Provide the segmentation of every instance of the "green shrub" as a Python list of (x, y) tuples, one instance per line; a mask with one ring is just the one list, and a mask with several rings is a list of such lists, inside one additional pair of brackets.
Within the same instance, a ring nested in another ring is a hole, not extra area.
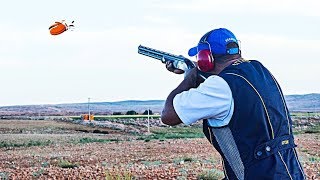
[(41, 176), (44, 172), (44, 169), (41, 168), (40, 170), (33, 172), (33, 177), (37, 178), (37, 177)]
[(319, 163), (320, 161), (320, 157), (316, 156), (311, 156), (310, 158), (309, 156), (309, 161), (313, 163)]
[(107, 170), (106, 175), (106, 180), (131, 180), (135, 179), (131, 172), (108, 172)]
[(45, 141), (39, 141), (29, 140), (28, 142), (24, 143), (17, 143), (11, 142), (1, 141), (0, 144), (0, 148), (4, 148), (19, 147), (23, 147), (40, 146), (46, 146), (52, 144), (52, 141), (49, 140)]
[(192, 162), (194, 160), (190, 157), (187, 157), (183, 158), (184, 162)]
[(122, 115), (122, 112), (113, 112), (112, 116), (113, 115)]
[(136, 111), (132, 110), (128, 111), (127, 110), (126, 115), (137, 115), (138, 113)]
[(72, 163), (66, 160), (60, 160), (58, 164), (59, 167), (64, 168), (74, 168), (80, 166), (76, 163)]
[(193, 138), (203, 138), (204, 136), (202, 130), (202, 128), (190, 127), (179, 127), (175, 128), (161, 128), (150, 131), (153, 133), (151, 135), (147, 135), (138, 137), (137, 140), (143, 140), (147, 142), (151, 140), (158, 140), (162, 141), (166, 139), (174, 139)]
[(213, 170), (206, 170), (197, 176), (197, 179), (200, 180), (220, 180), (220, 179), (224, 178), (224, 173), (222, 171), (215, 169), (211, 169)]
[(117, 142), (120, 140), (116, 139), (104, 139), (92, 138), (87, 137), (79, 139), (78, 143), (86, 144), (87, 143), (92, 143), (96, 142), (101, 143), (113, 142)]
[(0, 172), (0, 178), (1, 180), (5, 180), (9, 179), (8, 174), (7, 172)]
[(145, 110), (143, 113), (143, 115), (148, 115), (149, 112), (149, 115), (153, 115), (153, 114), (152, 110), (148, 109), (150, 110)]
[(43, 162), (42, 161), (41, 166), (45, 168), (49, 166), (51, 164), (48, 162)]

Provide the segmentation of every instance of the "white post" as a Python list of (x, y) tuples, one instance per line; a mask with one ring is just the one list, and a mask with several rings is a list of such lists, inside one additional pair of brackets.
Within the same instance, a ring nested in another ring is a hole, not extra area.
[(89, 119), (87, 120), (91, 121), (90, 118), (90, 98), (88, 98), (88, 113)]
[(149, 107), (148, 109), (148, 133), (150, 133), (150, 126), (149, 113)]

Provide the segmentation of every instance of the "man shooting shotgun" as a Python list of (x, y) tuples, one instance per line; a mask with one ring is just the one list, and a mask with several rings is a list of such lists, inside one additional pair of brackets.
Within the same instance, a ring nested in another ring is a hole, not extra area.
[[(188, 125), (203, 119), (203, 130), (206, 137), (220, 154), (223, 160), (225, 179), (247, 179), (251, 180), (274, 179), (306, 179), (295, 149), (294, 137), (292, 131), (292, 122), (280, 86), (274, 77), (259, 61), (243, 59), (239, 48), (238, 41), (232, 32), (224, 28), (218, 28), (210, 31), (203, 36), (197, 45), (189, 50), (188, 55), (197, 57), (197, 67), (191, 68), (181, 83), (168, 95), (161, 116), (162, 122), (171, 126), (183, 123)], [(183, 73), (186, 69), (178, 70), (179, 66), (171, 61), (165, 61), (167, 70), (176, 73)]]

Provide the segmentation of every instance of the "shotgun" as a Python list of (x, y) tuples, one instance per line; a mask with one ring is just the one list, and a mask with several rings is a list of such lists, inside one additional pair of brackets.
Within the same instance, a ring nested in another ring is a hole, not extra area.
[(181, 55), (176, 55), (161, 51), (151, 48), (140, 45), (139, 45), (138, 49), (138, 53), (143, 55), (162, 61), (160, 62), (165, 63), (168, 61), (172, 62), (174, 67), (178, 69), (184, 70), (186, 73), (186, 71), (195, 67), (195, 64), (190, 60), (186, 58)]

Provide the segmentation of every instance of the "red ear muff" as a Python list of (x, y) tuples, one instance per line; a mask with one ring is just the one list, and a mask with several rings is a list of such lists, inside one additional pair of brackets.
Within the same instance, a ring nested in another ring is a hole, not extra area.
[(197, 59), (199, 70), (203, 71), (204, 72), (208, 72), (213, 70), (214, 68), (214, 59), (212, 55), (210, 50), (206, 49), (204, 50), (200, 50), (197, 55)]

